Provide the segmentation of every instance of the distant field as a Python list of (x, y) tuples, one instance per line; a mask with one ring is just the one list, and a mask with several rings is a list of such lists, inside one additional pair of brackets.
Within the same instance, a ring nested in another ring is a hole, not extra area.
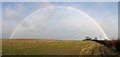
[(47, 40), (43, 39), (11, 39), (13, 40), (7, 39), (3, 39), (3, 44), (2, 48), (3, 47), (2, 51), (3, 55), (111, 55), (118, 54), (110, 48), (107, 47), (101, 44), (97, 43), (93, 41), (89, 41), (75, 40), (49, 40), (45, 39)]

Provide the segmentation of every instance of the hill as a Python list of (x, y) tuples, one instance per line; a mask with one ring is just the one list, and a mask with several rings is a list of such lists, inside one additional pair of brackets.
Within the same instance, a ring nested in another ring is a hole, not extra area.
[(3, 55), (117, 55), (118, 53), (109, 47), (106, 46), (102, 44), (98, 43), (94, 41), (90, 41), (74, 40), (56, 40), (40, 39), (3, 39), (3, 43), (2, 41), (3, 46), (1, 47), (3, 47), (2, 51)]

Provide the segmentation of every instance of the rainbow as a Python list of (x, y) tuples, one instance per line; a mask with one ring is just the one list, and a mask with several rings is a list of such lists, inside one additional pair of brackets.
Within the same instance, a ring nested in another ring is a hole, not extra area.
[[(70, 9), (73, 10), (75, 10), (80, 13), (81, 13), (89, 18), (98, 28), (103, 34), (105, 38), (105, 39), (110, 40), (107, 36), (106, 34), (100, 25), (90, 16), (84, 12), (78, 9), (72, 7), (68, 7), (60, 6), (58, 7)], [(19, 27), (27, 20), (29, 16), (31, 16), (35, 13), (39, 12), (39, 11), (48, 9), (53, 8), (55, 8), (55, 6), (49, 6), (51, 7), (44, 8), (36, 11), (32, 13), (24, 19), (21, 23), (16, 26), (16, 28), (15, 28), (10, 36), (10, 38), (11, 40), (13, 36)]]

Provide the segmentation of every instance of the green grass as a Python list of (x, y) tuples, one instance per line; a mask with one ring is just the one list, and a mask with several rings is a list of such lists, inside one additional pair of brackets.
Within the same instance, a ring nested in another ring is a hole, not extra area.
[(1, 47), (3, 47), (2, 51), (3, 55), (99, 55), (104, 54), (102, 55), (110, 54), (111, 56), (111, 52), (106, 52), (110, 50), (107, 46), (106, 48), (105, 46), (100, 44), (93, 41), (89, 41), (73, 40), (51, 40), (35, 39), (11, 39), (13, 40), (8, 39), (4, 39), (3, 42), (3, 46)]

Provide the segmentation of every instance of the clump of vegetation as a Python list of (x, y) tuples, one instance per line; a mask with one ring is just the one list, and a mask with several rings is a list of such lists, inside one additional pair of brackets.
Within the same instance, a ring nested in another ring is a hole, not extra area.
[(120, 53), (120, 39), (116, 40), (112, 40), (110, 41), (113, 48)]
[(98, 38), (96, 37), (92, 39), (91, 37), (87, 36), (86, 35), (85, 39), (82, 40), (85, 41), (90, 40), (90, 41), (94, 40), (98, 40)]
[(102, 44), (113, 49), (114, 50), (119, 52), (120, 54), (120, 39), (118, 37), (118, 40), (108, 40), (106, 39), (102, 40), (98, 40), (98, 38), (96, 37), (92, 39), (91, 37), (87, 36), (86, 35), (85, 39), (82, 40), (85, 41), (94, 41), (98, 43)]
[(92, 38), (88, 36), (86, 36), (84, 40), (83, 38), (83, 41), (90, 40), (92, 40)]

